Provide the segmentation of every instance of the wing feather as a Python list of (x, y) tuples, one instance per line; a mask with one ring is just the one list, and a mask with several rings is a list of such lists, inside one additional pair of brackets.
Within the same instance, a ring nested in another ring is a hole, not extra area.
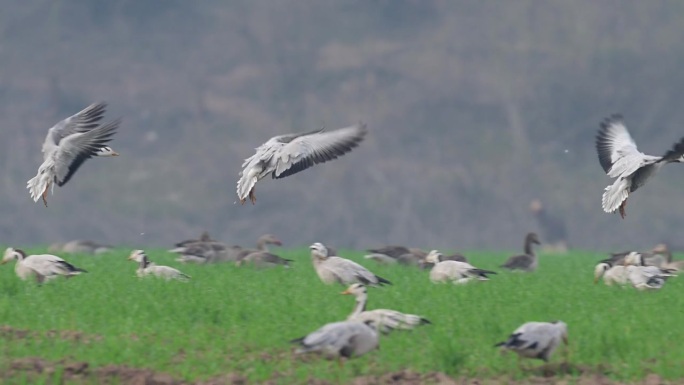
[(600, 127), (596, 140), (596, 147), (598, 154), (600, 163), (605, 172), (608, 173), (617, 161), (626, 156), (633, 154), (640, 154), (634, 141), (630, 135), (623, 122), (622, 116), (618, 114), (614, 114), (602, 121)]
[(295, 138), (280, 148), (275, 157), (274, 161), (276, 162), (275, 169), (272, 174), (273, 178), (278, 179), (297, 173), (313, 166), (318, 163), (322, 163), (332, 160), (349, 152), (361, 142), (367, 133), (367, 129), (365, 124), (361, 123), (356, 125), (327, 132), (316, 132), (302, 135)]
[(84, 132), (88, 131), (97, 127), (98, 123), (103, 117), (107, 104), (103, 102), (99, 102), (90, 105), (81, 111), (59, 122), (49, 129), (42, 151), (44, 152), (52, 145), (58, 145), (62, 139), (75, 133)]
[(63, 139), (57, 150), (55, 157), (55, 181), (58, 186), (62, 186), (68, 182), (73, 175), (87, 159), (95, 155), (97, 151), (108, 143), (120, 124), (121, 120), (116, 120), (85, 132), (81, 132), (73, 134)]

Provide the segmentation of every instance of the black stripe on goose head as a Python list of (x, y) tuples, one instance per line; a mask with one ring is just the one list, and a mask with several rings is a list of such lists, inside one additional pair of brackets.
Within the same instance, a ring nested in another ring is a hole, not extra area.
[(14, 249), (15, 252), (20, 255), (20, 260), (22, 260), (26, 258), (27, 257), (27, 253), (24, 251), (20, 249)]

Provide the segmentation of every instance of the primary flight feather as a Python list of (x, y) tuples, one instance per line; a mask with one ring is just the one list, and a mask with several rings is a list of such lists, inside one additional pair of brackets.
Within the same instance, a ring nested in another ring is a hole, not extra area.
[(106, 103), (94, 103), (74, 115), (63, 120), (50, 128), (42, 147), (44, 161), (39, 168), (36, 176), (26, 183), (33, 200), (37, 201), (41, 196), (47, 207), (47, 193), (51, 186), (53, 191), (55, 183), (61, 187), (69, 181), (86, 159), (95, 156), (114, 156), (119, 155), (105, 145), (109, 142), (120, 124), (120, 119), (104, 124), (98, 123), (102, 118), (106, 108)]
[(316, 164), (332, 160), (349, 152), (363, 140), (367, 132), (366, 124), (360, 123), (356, 125), (327, 132), (322, 129), (313, 132), (289, 134), (273, 137), (256, 149), (256, 153), (244, 161), (237, 185), (237, 194), (240, 201), (243, 205), (249, 197), (253, 204), (257, 201), (253, 190), (257, 181), (270, 174), (275, 179), (283, 178), (304, 170)]

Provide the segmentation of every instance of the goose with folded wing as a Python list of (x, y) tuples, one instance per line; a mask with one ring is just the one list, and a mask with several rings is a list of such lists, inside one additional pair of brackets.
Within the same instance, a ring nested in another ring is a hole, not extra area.
[(86, 271), (71, 264), (59, 257), (50, 254), (28, 255), (22, 250), (9, 247), (5, 250), (3, 258), (0, 264), (8, 263), (12, 260), (16, 260), (15, 272), (20, 279), (26, 280), (34, 276), (39, 284), (45, 281), (61, 276), (69, 277), (80, 274)]

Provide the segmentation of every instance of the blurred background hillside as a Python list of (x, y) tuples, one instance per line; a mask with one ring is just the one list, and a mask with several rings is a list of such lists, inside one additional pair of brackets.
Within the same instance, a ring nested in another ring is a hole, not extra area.
[[(519, 249), (525, 232), (538, 228), (528, 208), (531, 199), (541, 198), (550, 213), (566, 221), (571, 246), (579, 248), (645, 248), (661, 241), (677, 242), (684, 222), (684, 169), (673, 165), (630, 198), (626, 220), (601, 212), (601, 193), (610, 182), (599, 165), (593, 143), (600, 119), (621, 111), (642, 152), (664, 154), (684, 133), (684, 71), (684, 1), (599, 1), (297, 0), (267, 1), (13, 0), (4, 2), (0, 18), (0, 233), (4, 244), (23, 245), (82, 238), (123, 245), (162, 246), (209, 230), (216, 239), (248, 245), (261, 233), (274, 233), (290, 246), (322, 241), (341, 247), (369, 247), (387, 243), (436, 248)], [(276, 134), (348, 126), (361, 120), (368, 123), (370, 134), (358, 149), (336, 161), (278, 181), (265, 180), (257, 186), (257, 205), (236, 205), (235, 186), (242, 160), (259, 144)], [(111, 145), (123, 156), (86, 161), (75, 178), (49, 198), (49, 208), (31, 201), (25, 186), (42, 161), (40, 147), (49, 126), (100, 99), (109, 103), (106, 119), (125, 118)]]

